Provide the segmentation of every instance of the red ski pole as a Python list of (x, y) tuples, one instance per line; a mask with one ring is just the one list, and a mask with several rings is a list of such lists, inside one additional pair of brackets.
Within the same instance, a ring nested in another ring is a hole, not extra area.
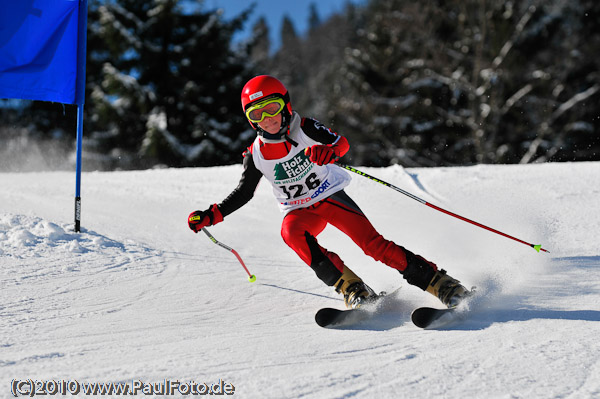
[(233, 253), (241, 264), (244, 269), (248, 275), (248, 281), (251, 282), (255, 282), (256, 280), (256, 276), (250, 273), (237, 251), (230, 247), (218, 241), (207, 229), (203, 227), (202, 230), (209, 238), (212, 242), (220, 246)]
[(527, 242), (484, 225), (444, 209), (430, 203), (398, 187), (367, 174), (351, 166), (336, 162), (334, 163), (338, 166), (345, 169), (395, 190), (419, 202), (436, 210), (459, 219), (492, 232), (534, 248), (538, 252), (542, 251), (550, 253), (540, 245), (535, 245)]

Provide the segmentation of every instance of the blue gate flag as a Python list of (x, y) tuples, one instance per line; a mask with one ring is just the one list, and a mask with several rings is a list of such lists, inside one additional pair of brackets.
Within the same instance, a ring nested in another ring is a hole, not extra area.
[(75, 231), (80, 232), (83, 119), (85, 92), (87, 25), (87, 0), (0, 0), (0, 98), (13, 98), (57, 102), (77, 105), (76, 177), (75, 198)]
[(79, 31), (81, 19), (88, 15), (80, 15), (80, 9), (87, 14), (87, 7), (79, 0), (0, 0), (0, 98), (14, 98), (58, 102), (69, 104), (84, 104), (84, 93), (77, 90), (79, 84), (85, 81), (85, 43), (81, 43)]

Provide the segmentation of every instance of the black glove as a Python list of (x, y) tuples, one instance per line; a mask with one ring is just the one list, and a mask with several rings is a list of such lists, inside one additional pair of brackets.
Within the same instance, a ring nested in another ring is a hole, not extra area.
[(217, 205), (213, 204), (210, 208), (204, 211), (195, 211), (190, 214), (188, 218), (188, 224), (190, 229), (196, 233), (204, 227), (214, 225), (223, 221), (223, 217)]

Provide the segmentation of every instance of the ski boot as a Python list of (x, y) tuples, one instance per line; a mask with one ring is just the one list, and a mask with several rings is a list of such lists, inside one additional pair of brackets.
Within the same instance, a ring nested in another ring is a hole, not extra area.
[(344, 272), (335, 285), (336, 292), (344, 294), (344, 300), (345, 304), (348, 309), (357, 309), (365, 304), (375, 302), (378, 297), (378, 295), (355, 274), (346, 266), (344, 266)]
[(440, 299), (442, 303), (449, 307), (455, 307), (464, 298), (471, 295), (473, 293), (462, 286), (459, 281), (447, 275), (446, 271), (442, 269), (438, 270), (436, 265), (415, 254), (405, 249), (404, 250), (406, 255), (407, 265), (406, 269), (402, 273), (404, 278), (410, 284), (430, 293)]
[(439, 298), (441, 302), (450, 308), (455, 307), (466, 297), (471, 295), (471, 292), (461, 285), (459, 281), (447, 275), (445, 270), (441, 269), (436, 272), (430, 282), (426, 289), (426, 291)]
[(347, 308), (351, 309), (355, 309), (360, 308), (363, 304), (373, 303), (378, 299), (378, 295), (374, 293), (372, 289), (365, 284), (366, 283), (362, 282), (357, 282), (350, 286), (348, 288), (344, 294), (344, 301)]
[(350, 309), (356, 309), (367, 303), (375, 302), (379, 296), (369, 287), (353, 272), (351, 271), (335, 253), (330, 252), (319, 246), (315, 238), (307, 232), (305, 234), (307, 243), (311, 251), (312, 257), (311, 267), (319, 279), (329, 286), (333, 286), (337, 292), (343, 294), (346, 307)]

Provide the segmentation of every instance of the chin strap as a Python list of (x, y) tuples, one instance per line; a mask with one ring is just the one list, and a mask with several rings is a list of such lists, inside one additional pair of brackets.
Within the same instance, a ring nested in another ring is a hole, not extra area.
[(271, 139), (267, 136), (271, 135), (275, 135), (267, 132), (263, 129), (256, 123), (252, 123), (252, 125), (255, 129), (260, 137), (262, 138), (264, 143), (277, 143), (286, 141), (294, 146), (298, 146), (298, 143), (289, 137), (290, 131), (290, 127), (292, 116), (284, 112), (282, 120), (282, 126), (280, 130), (276, 135), (280, 135), (278, 139)]
[(284, 137), (287, 142), (288, 142), (295, 147), (297, 147), (298, 143), (292, 139), (290, 137), (290, 126), (292, 117), (290, 114), (288, 117), (287, 112), (284, 116), (284, 120), (282, 121), (287, 125), (286, 130), (287, 130)]
[(262, 138), (264, 143), (277, 143), (286, 141), (290, 143), (290, 144), (294, 146), (298, 146), (297, 142), (290, 138), (290, 131), (289, 122), (287, 125), (280, 130), (280, 132), (285, 130), (285, 132), (283, 133), (278, 133), (282, 135), (281, 139), (276, 140), (278, 141), (267, 139), (263, 134), (264, 130), (257, 126), (257, 130), (259, 134)]
[(294, 140), (290, 138), (289, 133), (289, 129), (288, 127), (288, 132), (285, 136), (285, 140), (294, 146), (298, 146), (298, 143), (294, 141)]

